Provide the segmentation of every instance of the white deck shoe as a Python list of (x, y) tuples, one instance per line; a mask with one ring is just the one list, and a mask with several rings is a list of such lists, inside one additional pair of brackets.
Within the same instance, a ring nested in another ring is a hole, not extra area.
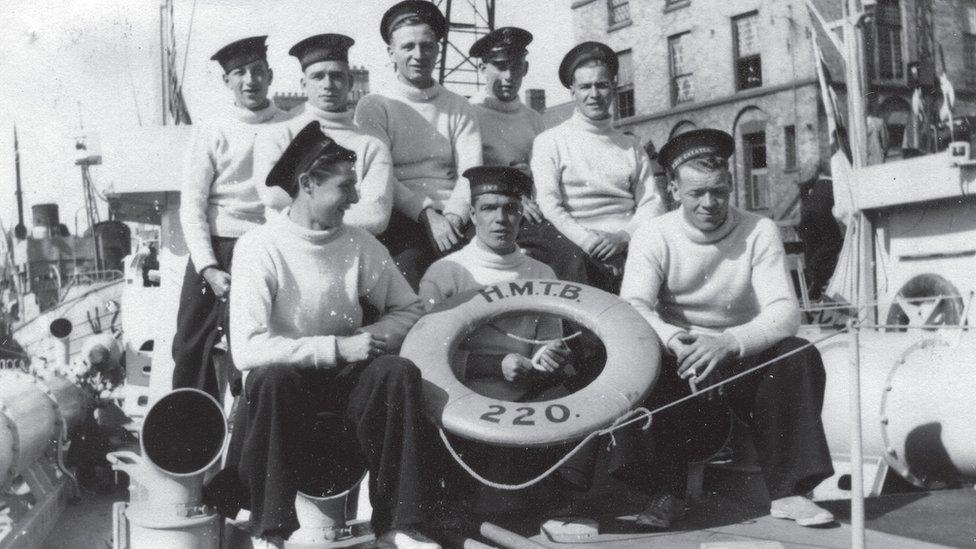
[(834, 517), (831, 512), (819, 506), (807, 497), (798, 495), (772, 500), (770, 513), (773, 517), (793, 520), (802, 526), (818, 526), (828, 524), (834, 521)]
[(441, 549), (440, 545), (434, 541), (413, 529), (405, 529), (403, 530), (390, 530), (378, 538), (374, 546), (378, 549)]

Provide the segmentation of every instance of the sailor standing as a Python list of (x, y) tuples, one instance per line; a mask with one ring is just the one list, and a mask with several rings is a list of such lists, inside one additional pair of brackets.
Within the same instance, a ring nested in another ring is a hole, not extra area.
[(630, 237), (637, 227), (664, 212), (664, 206), (655, 186), (651, 164), (645, 152), (635, 138), (614, 128), (611, 112), (618, 65), (616, 54), (607, 46), (598, 42), (585, 42), (571, 49), (562, 60), (559, 70), (560, 82), (570, 90), (575, 103), (575, 109), (569, 120), (540, 134), (534, 142), (531, 166), (539, 205), (545, 217), (557, 230), (547, 239), (560, 245), (551, 248), (548, 257), (536, 257), (552, 266), (560, 278), (589, 284), (611, 292), (617, 291)]
[(468, 221), (470, 203), (469, 188), (460, 175), (469, 168), (482, 165), (482, 146), (477, 117), (465, 98), (447, 90), (432, 78), (440, 42), (446, 32), (447, 22), (433, 3), (420, 0), (405, 0), (394, 5), (383, 15), (380, 30), (397, 73), (396, 82), (383, 94), (371, 94), (359, 100), (354, 118), (361, 129), (379, 138), (390, 147), (396, 181), (394, 209), (388, 229), (380, 240), (386, 245), (411, 285), (416, 288), (424, 271), (438, 257), (458, 246), (464, 239), (464, 231)]
[(376, 236), (386, 231), (392, 207), (395, 181), (392, 172), (392, 162), (388, 148), (382, 141), (359, 130), (353, 119), (353, 111), (348, 109), (349, 93), (353, 83), (348, 60), (348, 50), (355, 43), (352, 38), (339, 34), (319, 34), (299, 41), (288, 52), (299, 60), (303, 74), (301, 82), (307, 99), (290, 120), (272, 126), (258, 136), (254, 152), (255, 178), (266, 205), (278, 211), (291, 203), (291, 199), (280, 187), (266, 187), (263, 183), (267, 175), (297, 133), (311, 121), (318, 121), (322, 131), (340, 145), (356, 152), (357, 191), (360, 199), (345, 213), (344, 223), (364, 229)]
[(184, 279), (172, 349), (174, 360), (173, 386), (199, 388), (219, 398), (217, 376), (212, 362), (214, 346), (226, 332), (227, 298), (231, 283), (231, 260), (236, 239), (249, 230), (264, 223), (265, 208), (256, 190), (252, 176), (253, 145), (260, 126), (285, 119), (287, 115), (267, 99), (273, 75), (266, 58), (265, 35), (238, 40), (220, 49), (211, 58), (219, 63), (224, 71), (223, 82), (234, 94), (234, 105), (218, 123), (197, 130), (185, 163), (181, 192), (180, 220), (190, 257)]

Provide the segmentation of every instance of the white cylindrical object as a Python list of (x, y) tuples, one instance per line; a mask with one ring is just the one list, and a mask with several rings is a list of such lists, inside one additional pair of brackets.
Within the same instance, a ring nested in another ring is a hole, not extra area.
[(850, 348), (851, 354), (849, 363), (850, 381), (848, 392), (850, 401), (849, 411), (851, 450), (851, 509), (852, 547), (864, 547), (865, 514), (863, 478), (862, 427), (860, 371), (861, 359), (859, 339), (860, 328), (852, 318), (846, 325), (850, 333)]
[(0, 489), (13, 478), (20, 474), (46, 452), (53, 440), (57, 440), (60, 434), (61, 421), (57, 405), (46, 393), (46, 388), (38, 379), (18, 371), (0, 371)]
[(127, 531), (126, 536), (128, 543), (127, 549), (168, 549), (172, 548), (189, 549), (218, 549), (220, 545), (220, 516), (216, 514), (204, 514), (184, 518), (174, 517), (162, 517), (147, 510), (142, 510), (128, 506), (125, 510)]

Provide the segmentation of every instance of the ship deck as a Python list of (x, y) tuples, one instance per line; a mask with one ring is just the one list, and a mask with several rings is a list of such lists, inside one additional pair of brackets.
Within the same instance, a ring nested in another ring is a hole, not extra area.
[[(600, 525), (600, 535), (579, 543), (555, 543), (540, 533), (540, 524), (548, 517), (545, 512), (525, 510), (489, 517), (492, 522), (548, 547), (559, 548), (762, 548), (785, 547), (818, 548), (842, 548), (851, 546), (848, 501), (823, 502), (838, 518), (838, 523), (824, 528), (803, 528), (792, 522), (768, 517), (768, 500), (758, 476), (709, 468), (705, 480), (705, 497), (670, 532), (641, 531), (632, 523), (643, 504), (643, 497), (620, 484), (608, 483), (576, 499), (573, 506), (574, 513), (596, 519)], [(971, 547), (976, 545), (976, 489), (966, 488), (951, 490), (901, 493), (868, 499), (866, 504), (867, 546), (888, 548), (947, 547)], [(86, 496), (82, 503), (68, 507), (44, 545), (45, 549), (94, 549), (111, 547), (111, 503), (123, 497), (116, 495)]]

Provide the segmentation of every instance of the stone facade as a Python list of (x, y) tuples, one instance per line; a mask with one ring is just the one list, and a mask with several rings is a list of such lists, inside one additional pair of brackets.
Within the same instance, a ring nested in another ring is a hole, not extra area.
[[(767, 215), (785, 225), (796, 221), (797, 183), (813, 177), (829, 155), (825, 116), (820, 101), (810, 28), (815, 28), (803, 0), (651, 0), (578, 0), (572, 4), (575, 41), (596, 40), (609, 44), (616, 52), (630, 52), (635, 113), (618, 121), (619, 127), (660, 148), (673, 134), (695, 127), (715, 127), (735, 135), (737, 145), (733, 166), (736, 184), (735, 197), (737, 205)], [(966, 85), (976, 76), (967, 71), (966, 50), (961, 34), (968, 29), (969, 6), (976, 8), (974, 0), (931, 0), (931, 18), (936, 44), (942, 44), (949, 76), (957, 91), (956, 114), (969, 114), (971, 94)], [(904, 124), (911, 95), (904, 73), (900, 78), (872, 79), (869, 89), (880, 116), (895, 125)], [(888, 1), (899, 5), (902, 67), (916, 58), (915, 0)], [(691, 95), (678, 102), (672, 78), (672, 55), (674, 40), (680, 40), (681, 73), (690, 84)], [(834, 80), (843, 84), (843, 63), (825, 34), (817, 32)], [(841, 16), (842, 0), (813, 0), (828, 22), (835, 23)], [(748, 71), (750, 54), (758, 54), (759, 71)], [(888, 154), (900, 155), (900, 142), (894, 145)]]

